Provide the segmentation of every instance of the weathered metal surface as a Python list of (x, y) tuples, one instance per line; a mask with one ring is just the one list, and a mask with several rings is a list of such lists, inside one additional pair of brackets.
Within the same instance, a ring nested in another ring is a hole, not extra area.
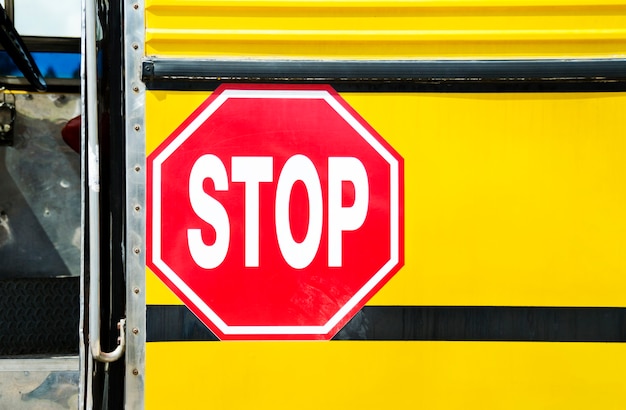
[(78, 276), (80, 267), (80, 185), (79, 156), (62, 140), (61, 130), (67, 121), (80, 113), (77, 95), (40, 94), (36, 95), (16, 95), (17, 114), (13, 147), (0, 147), (0, 259), (2, 263), (0, 270), (0, 278), (44, 277), (61, 276)]
[(78, 409), (78, 358), (74, 357), (67, 358), (35, 359), (10, 359), (0, 360), (0, 409), (25, 410), (33, 409), (44, 410)]

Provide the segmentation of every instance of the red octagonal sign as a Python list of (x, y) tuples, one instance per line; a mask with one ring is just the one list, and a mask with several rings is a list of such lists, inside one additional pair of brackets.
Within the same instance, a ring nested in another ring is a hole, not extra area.
[(222, 85), (148, 157), (148, 265), (220, 339), (330, 339), (403, 264), (403, 160), (332, 88), (326, 86)]

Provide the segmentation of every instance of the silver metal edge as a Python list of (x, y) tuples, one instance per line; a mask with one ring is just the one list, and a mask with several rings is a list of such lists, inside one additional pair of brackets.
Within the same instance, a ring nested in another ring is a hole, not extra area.
[[(122, 357), (125, 349), (124, 325), (125, 320), (121, 319), (118, 325), (120, 333), (118, 346), (111, 352), (104, 352), (101, 347), (100, 320), (100, 263), (101, 259), (100, 246), (100, 155), (99, 151), (98, 112), (97, 102), (92, 97), (97, 95), (97, 65), (96, 38), (97, 18), (95, 1), (87, 1), (85, 9), (85, 62), (83, 95), (86, 95), (82, 124), (86, 124), (86, 138), (87, 142), (86, 151), (82, 151), (87, 157), (87, 206), (86, 213), (89, 220), (88, 248), (89, 252), (89, 343), (92, 357), (96, 360), (107, 363), (113, 362)], [(85, 125), (81, 128), (85, 131)]]
[(40, 371), (44, 372), (61, 371), (79, 371), (79, 356), (69, 356), (67, 357), (59, 357), (31, 359), (0, 359), (0, 372), (6, 372)]
[(125, 78), (126, 164), (126, 267), (127, 289), (127, 335), (125, 389), (125, 408), (130, 409), (144, 409), (144, 384), (146, 333), (145, 266), (145, 226), (146, 222), (145, 207), (146, 176), (145, 169), (145, 86), (141, 79), (144, 53), (144, 0), (124, 0), (124, 50)]
[[(81, 159), (80, 173), (81, 177), (81, 228), (81, 235), (80, 300), (79, 341), (79, 357), (80, 365), (79, 388), (79, 408), (82, 409), (90, 408), (93, 402), (92, 393), (92, 381), (90, 376), (92, 372), (93, 361), (88, 346), (89, 342), (88, 337), (85, 331), (88, 325), (86, 311), (86, 297), (87, 293), (86, 288), (88, 284), (86, 276), (86, 259), (85, 254), (86, 250), (85, 243), (86, 237), (85, 233), (86, 211), (86, 171), (85, 167), (86, 137), (85, 127), (81, 125), (81, 141), (80, 145)], [(81, 124), (84, 124), (86, 112), (85, 75), (86, 21), (86, 3), (91, 0), (81, 0), (81, 66), (80, 70), (81, 94)]]

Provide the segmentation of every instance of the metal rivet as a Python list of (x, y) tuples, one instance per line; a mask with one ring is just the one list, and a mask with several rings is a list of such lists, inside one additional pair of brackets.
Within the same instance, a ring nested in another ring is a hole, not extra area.
[(135, 166), (134, 169), (136, 172), (140, 172), (141, 168), (140, 166)]
[(139, 329), (135, 327), (135, 328), (132, 329), (132, 333), (136, 335), (139, 333)]
[(133, 91), (137, 93), (138, 91), (139, 93), (139, 88), (138, 86), (134, 86), (133, 89)]
[(138, 287), (134, 287), (133, 290), (133, 291), (135, 294), (139, 294), (140, 290)]
[(133, 369), (132, 372), (133, 375), (137, 376), (139, 373), (138, 369)]
[(139, 9), (139, 6), (136, 2), (133, 6), (134, 9), (137, 10)]
[(133, 43), (132, 46), (133, 49), (136, 50), (140, 47), (139, 46), (137, 43)]
[(133, 250), (135, 254), (139, 254), (140, 253), (140, 249), (138, 247), (134, 247), (136, 248), (133, 248)]
[(135, 125), (134, 128), (135, 131), (139, 131), (140, 130), (140, 126), (139, 125)]
[(136, 205), (134, 208), (135, 211), (138, 212), (139, 212), (141, 208), (140, 207), (139, 205)]

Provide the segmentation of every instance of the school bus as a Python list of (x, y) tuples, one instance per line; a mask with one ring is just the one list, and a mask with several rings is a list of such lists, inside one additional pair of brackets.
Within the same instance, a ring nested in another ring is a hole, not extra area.
[(0, 293), (0, 408), (35, 409), (193, 409), (409, 409), (623, 408), (626, 384), (621, 371), (626, 365), (626, 131), (622, 119), (626, 105), (626, 2), (619, 0), (275, 0), (208, 1), (200, 0), (68, 1), (0, 0)]

